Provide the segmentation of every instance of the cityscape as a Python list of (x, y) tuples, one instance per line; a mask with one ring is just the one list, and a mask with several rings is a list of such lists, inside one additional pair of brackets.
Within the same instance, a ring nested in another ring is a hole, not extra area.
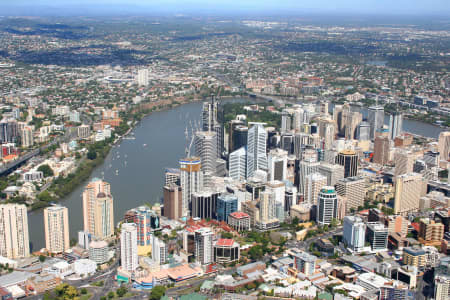
[(0, 5), (0, 300), (116, 300), (120, 299), (243, 300), (274, 299), (367, 300), (450, 300), (450, 4), (431, 0), (428, 6), (412, 0), (409, 8), (394, 3), (386, 13), (387, 1), (369, 5), (350, 0), (339, 5), (329, 0), (320, 0), (307, 6), (293, 2), (253, 1), (209, 3), (201, 0), (146, 3), (142, 1), (36, 1), (27, 0)]

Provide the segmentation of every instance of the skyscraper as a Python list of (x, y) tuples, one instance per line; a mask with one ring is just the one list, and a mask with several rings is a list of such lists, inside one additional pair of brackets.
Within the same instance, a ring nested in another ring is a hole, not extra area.
[(164, 216), (170, 219), (177, 220), (182, 217), (182, 208), (183, 204), (182, 199), (182, 188), (175, 184), (171, 183), (171, 184), (164, 186), (163, 191), (164, 189)]
[(197, 262), (203, 265), (209, 264), (213, 262), (214, 257), (213, 252), (213, 233), (210, 228), (204, 227), (195, 231), (194, 239), (195, 243), (195, 257)]
[(26, 148), (29, 147), (33, 146), (34, 142), (33, 135), (33, 131), (31, 127), (26, 126), (26, 127), (21, 130), (21, 139), (22, 147)]
[(320, 190), (325, 186), (327, 186), (327, 178), (319, 173), (313, 173), (306, 176), (305, 188), (304, 197), (304, 202), (305, 202), (312, 205), (317, 205), (317, 202), (319, 195)]
[(336, 164), (332, 164), (325, 162), (320, 162), (320, 164), (318, 168), (318, 172), (326, 177), (327, 177), (327, 185), (330, 186), (334, 186), (337, 182), (339, 180), (343, 178), (344, 178), (344, 167), (340, 165)]
[(161, 265), (166, 263), (168, 260), (168, 248), (166, 244), (164, 242), (154, 235), (152, 237), (152, 260), (157, 263)]
[(138, 266), (138, 258), (137, 245), (138, 247), (137, 238), (137, 228), (136, 224), (132, 223), (123, 223), (121, 229), (120, 241), (121, 245), (121, 267), (125, 270), (131, 272), (136, 270)]
[(0, 121), (0, 143), (14, 143), (19, 134), (17, 121), (11, 118), (5, 118)]
[(275, 206), (275, 195), (273, 191), (264, 191), (260, 193), (259, 212), (259, 221), (263, 223), (265, 222), (269, 222), (270, 220), (274, 219), (276, 215)]
[(200, 158), (196, 157), (186, 158), (179, 161), (180, 165), (180, 177), (182, 192), (182, 217), (186, 217), (190, 216), (189, 208), (191, 204), (191, 199), (192, 193), (199, 191), (203, 188), (203, 175), (201, 171), (201, 162)]
[(287, 174), (287, 159), (288, 155), (287, 151), (278, 148), (270, 151), (268, 157), (268, 165), (269, 177), (269, 181), (277, 180), (282, 181), (286, 180)]
[(348, 248), (357, 253), (362, 251), (365, 245), (365, 239), (366, 225), (360, 217), (352, 216), (345, 216), (343, 220), (343, 239)]
[(421, 174), (415, 173), (408, 173), (396, 177), (395, 184), (395, 189), (394, 212), (396, 214), (405, 215), (409, 212), (413, 211), (417, 211), (419, 209), (419, 205), (423, 183), (422, 181), (423, 179)]
[(399, 136), (402, 134), (403, 114), (400, 112), (394, 112), (394, 113), (390, 115), (389, 124), (390, 139), (393, 140), (398, 136)]
[(217, 157), (221, 157), (224, 149), (224, 133), (222, 121), (223, 121), (223, 110), (220, 106), (218, 102), (216, 102), (213, 95), (210, 102), (204, 102), (202, 110), (202, 130), (205, 131), (215, 132), (216, 144)]
[(287, 110), (283, 110), (281, 114), (281, 133), (284, 133), (290, 131), (291, 127), (291, 118), (289, 113)]
[(247, 139), (248, 127), (246, 127), (243, 121), (239, 120), (232, 120), (229, 122), (228, 143), (228, 153), (230, 153), (240, 148), (241, 147), (246, 146), (247, 142)]
[(383, 224), (375, 222), (369, 222), (367, 225), (366, 239), (370, 244), (373, 252), (374, 251), (385, 251), (387, 250), (388, 242), (388, 230)]
[(412, 153), (412, 152), (401, 149), (397, 149), (394, 155), (395, 165), (395, 176), (403, 175), (404, 174), (411, 173), (413, 170), (414, 162), (414, 158), (415, 158)]
[(346, 207), (347, 213), (351, 209), (357, 210), (359, 207), (364, 205), (364, 201), (367, 189), (366, 184), (364, 177), (360, 176), (356, 176), (354, 177), (350, 177), (344, 178), (340, 180), (336, 183), (336, 190), (338, 195), (342, 196), (346, 198)]
[(114, 232), (114, 224), (113, 201), (110, 190), (110, 184), (95, 177), (86, 187), (83, 193), (83, 208), (84, 230), (94, 235), (98, 239), (107, 239), (113, 236)]
[(316, 220), (318, 224), (323, 225), (330, 225), (333, 219), (337, 218), (338, 201), (336, 192), (334, 188), (335, 187), (327, 186), (322, 188), (319, 194), (318, 200), (317, 211), (317, 218)]
[(195, 150), (196, 156), (200, 157), (201, 163), (201, 167), (203, 174), (203, 182), (205, 186), (208, 186), (212, 176), (214, 176), (216, 172), (216, 161), (218, 157), (217, 154), (217, 146), (216, 133), (211, 131), (198, 131), (195, 135)]
[(61, 206), (52, 206), (44, 209), (44, 228), (46, 245), (46, 249), (51, 253), (62, 253), (70, 248), (69, 238), (68, 208)]
[(129, 210), (127, 214), (129, 217), (129, 221), (133, 222), (136, 226), (137, 234), (137, 246), (147, 246), (151, 245), (151, 240), (152, 234), (155, 230), (160, 228), (160, 219), (158, 215), (152, 210), (146, 206), (141, 206), (137, 208)]
[(267, 170), (267, 158), (266, 151), (267, 137), (267, 133), (264, 127), (264, 123), (250, 123), (254, 125), (249, 129), (248, 133), (247, 152), (247, 177), (253, 177), (255, 170)]
[(319, 172), (318, 171), (318, 167), (321, 164), (314, 159), (310, 158), (300, 161), (299, 166), (299, 180), (298, 178), (299, 186), (299, 193), (303, 194), (304, 196), (305, 191), (306, 177), (311, 174)]
[(351, 150), (345, 150), (338, 153), (338, 154), (336, 158), (336, 163), (340, 165), (344, 166), (344, 177), (353, 177), (357, 175), (358, 169), (358, 156), (355, 151)]
[(441, 160), (449, 161), (450, 149), (450, 131), (444, 131), (446, 132), (442, 132), (439, 134), (438, 145), (438, 152), (439, 150)]
[(237, 150), (229, 154), (229, 176), (234, 179), (237, 180), (242, 181), (246, 179), (246, 161), (247, 153), (245, 147), (242, 147)]
[(367, 122), (362, 122), (358, 125), (357, 132), (357, 139), (360, 141), (366, 141), (370, 140), (370, 124)]
[(236, 196), (232, 194), (221, 194), (217, 199), (217, 214), (216, 212), (217, 218), (215, 218), (219, 221), (223, 221), (228, 222), (228, 216), (232, 213), (237, 211), (238, 209), (238, 200)]
[(295, 107), (294, 115), (293, 120), (293, 129), (297, 131), (299, 131), (301, 128), (304, 122), (304, 110), (300, 107)]
[(385, 165), (389, 160), (390, 145), (390, 141), (388, 137), (383, 136), (379, 136), (375, 138), (374, 145), (374, 149), (373, 162), (381, 165)]
[(368, 110), (368, 121), (371, 126), (370, 134), (370, 138), (372, 141), (375, 137), (375, 132), (383, 127), (384, 123), (384, 108), (381, 106), (370, 106)]
[(192, 193), (191, 199), (192, 203), (191, 204), (191, 215), (193, 218), (208, 219), (215, 219), (216, 215), (217, 198), (220, 193), (210, 190), (203, 190), (196, 192)]
[(12, 259), (27, 257), (30, 255), (29, 242), (27, 209), (25, 205), (21, 204), (2, 204), (0, 207), (0, 255)]
[(137, 82), (139, 86), (147, 86), (149, 82), (149, 73), (148, 69), (140, 69), (139, 71), (138, 69)]

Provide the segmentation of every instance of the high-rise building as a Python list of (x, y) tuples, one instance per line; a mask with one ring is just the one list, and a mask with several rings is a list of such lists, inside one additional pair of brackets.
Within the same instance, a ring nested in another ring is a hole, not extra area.
[(69, 235), (68, 208), (61, 206), (52, 206), (44, 209), (44, 228), (46, 245), (46, 249), (51, 253), (62, 253), (70, 248)]
[(195, 240), (195, 257), (197, 262), (203, 265), (209, 264), (213, 262), (214, 257), (213, 252), (213, 233), (210, 228), (205, 227), (195, 230), (194, 242)]
[(294, 110), (295, 108), (293, 119), (293, 129), (297, 131), (299, 131), (301, 128), (304, 122), (304, 110), (300, 107), (295, 107)]
[(128, 221), (136, 224), (137, 236), (137, 246), (147, 246), (151, 245), (151, 240), (152, 234), (155, 230), (160, 229), (160, 219), (158, 215), (152, 210), (146, 206), (140, 206), (140, 207), (127, 211)]
[(248, 127), (246, 127), (244, 122), (240, 120), (232, 120), (229, 122), (228, 143), (228, 153), (230, 153), (242, 147), (246, 146), (247, 142), (247, 139)]
[(168, 260), (168, 248), (166, 244), (164, 242), (154, 235), (152, 237), (152, 260), (157, 263), (161, 265), (166, 263)]
[(286, 187), (285, 194), (285, 198), (284, 209), (285, 213), (290, 212), (290, 208), (295, 205), (297, 205), (297, 188), (294, 186), (287, 185)]
[(120, 241), (121, 245), (121, 267), (128, 272), (132, 272), (136, 270), (138, 266), (138, 258), (137, 245), (138, 247), (137, 238), (137, 228), (136, 224), (132, 223), (123, 223), (121, 229)]
[(365, 245), (365, 239), (366, 225), (360, 217), (352, 216), (345, 216), (343, 220), (343, 239), (348, 248), (357, 253), (362, 251)]
[(388, 242), (388, 230), (383, 224), (374, 222), (372, 223), (368, 223), (367, 226), (366, 238), (369, 243), (370, 243), (372, 251), (383, 251), (387, 250)]
[(138, 69), (137, 82), (139, 86), (147, 86), (149, 82), (149, 70), (147, 69), (140, 69), (139, 71)]
[(413, 155), (410, 151), (406, 151), (402, 149), (397, 149), (394, 155), (395, 167), (395, 176), (403, 175), (404, 174), (410, 173), (413, 171), (414, 161), (414, 157)]
[(229, 158), (229, 177), (230, 177), (236, 180), (243, 181), (247, 178), (246, 173), (246, 162), (247, 154), (245, 146), (240, 148), (230, 153)]
[(165, 185), (173, 184), (180, 185), (180, 170), (175, 168), (166, 168), (165, 173)]
[(444, 235), (444, 231), (445, 225), (441, 223), (438, 223), (433, 220), (431, 220), (428, 218), (422, 218), (420, 221), (419, 226), (419, 230), (418, 237), (424, 241), (428, 242), (433, 241), (440, 241), (443, 239)]
[(288, 111), (287, 110), (283, 110), (281, 114), (281, 133), (283, 133), (287, 132), (291, 130), (291, 117)]
[(356, 176), (354, 177), (350, 177), (344, 178), (340, 180), (336, 183), (336, 189), (337, 193), (341, 196), (346, 197), (346, 208), (347, 212), (352, 208), (356, 210), (360, 207), (364, 205), (364, 201), (367, 191), (365, 178), (361, 176)]
[(247, 154), (247, 177), (253, 177), (255, 170), (267, 170), (267, 156), (266, 152), (267, 138), (267, 133), (264, 127), (264, 123), (252, 123), (253, 125), (248, 131)]
[(435, 268), (434, 275), (434, 285), (435, 283), (434, 298), (436, 300), (445, 300), (450, 299), (450, 257), (448, 256), (441, 259), (439, 266)]
[(311, 158), (300, 161), (299, 166), (299, 176), (298, 180), (299, 186), (299, 193), (303, 194), (304, 196), (305, 191), (306, 179), (308, 175), (319, 172), (318, 171), (318, 170), (320, 163), (313, 159), (312, 160)]
[(182, 191), (182, 217), (187, 217), (191, 215), (189, 209), (191, 204), (192, 194), (199, 191), (203, 188), (203, 174), (201, 171), (201, 162), (200, 158), (196, 157), (186, 158), (179, 161), (180, 165), (180, 179)]
[(12, 259), (27, 257), (30, 255), (29, 241), (27, 207), (22, 204), (2, 204), (0, 207), (0, 256), (6, 257)]
[(114, 234), (114, 224), (113, 201), (110, 190), (110, 184), (95, 177), (86, 187), (83, 193), (83, 208), (84, 230), (94, 235), (98, 239), (106, 239), (111, 238)]
[(223, 119), (223, 110), (219, 104), (219, 103), (215, 101), (214, 96), (211, 98), (211, 102), (204, 102), (202, 110), (202, 130), (204, 131), (215, 132), (216, 144), (215, 148), (217, 153), (217, 157), (221, 157), (224, 149), (224, 136), (223, 123), (222, 125)]
[(314, 274), (315, 273), (315, 269), (317, 257), (306, 252), (300, 252), (294, 257), (294, 261), (295, 267), (298, 271), (306, 275), (306, 276), (310, 276)]
[(339, 152), (336, 158), (336, 163), (340, 165), (344, 166), (344, 178), (357, 176), (358, 168), (358, 156), (356, 152), (352, 150), (346, 150)]
[(269, 181), (277, 180), (282, 181), (286, 180), (287, 176), (287, 162), (288, 152), (284, 150), (278, 148), (270, 151), (268, 157), (268, 163)]
[(379, 136), (375, 138), (374, 145), (374, 149), (373, 162), (378, 164), (383, 165), (387, 164), (389, 162), (390, 146), (390, 141), (388, 137), (383, 136)]
[(308, 134), (300, 132), (294, 135), (294, 153), (297, 159), (303, 159), (302, 156), (303, 151), (309, 143), (309, 138), (310, 138), (309, 134)]
[(394, 211), (395, 214), (405, 215), (409, 212), (416, 211), (419, 209), (421, 193), (423, 184), (423, 179), (421, 174), (415, 173), (408, 173), (396, 177), (395, 182), (395, 188)]
[(19, 136), (18, 125), (16, 120), (11, 118), (5, 118), (0, 121), (0, 143), (12, 143), (16, 142), (16, 138)]
[(446, 132), (442, 132), (439, 134), (438, 145), (438, 152), (439, 150), (441, 160), (449, 161), (450, 151), (450, 131), (444, 131)]
[(393, 140), (398, 136), (399, 136), (402, 134), (403, 114), (400, 112), (394, 112), (394, 113), (390, 115), (389, 123), (389, 127), (390, 139)]
[(353, 112), (349, 110), (344, 110), (343, 112), (344, 132), (345, 139), (354, 139), (356, 135), (358, 126), (362, 121), (362, 114), (358, 112)]
[(344, 178), (344, 167), (340, 165), (336, 164), (332, 164), (325, 162), (320, 162), (320, 164), (318, 168), (318, 172), (324, 176), (327, 177), (327, 185), (330, 186), (335, 186), (335, 185), (340, 179)]
[(238, 209), (238, 201), (237, 197), (233, 194), (221, 194), (217, 199), (217, 208), (216, 219), (219, 221), (223, 221), (228, 222), (228, 216), (232, 213), (237, 211)]
[(304, 202), (305, 202), (311, 205), (317, 205), (317, 202), (319, 195), (320, 190), (325, 186), (327, 186), (327, 178), (319, 173), (313, 173), (306, 176), (305, 188), (304, 197)]
[(369, 141), (370, 139), (370, 124), (367, 122), (362, 122), (358, 125), (357, 132), (357, 139), (360, 141)]
[(203, 190), (192, 194), (191, 216), (194, 218), (207, 219), (216, 219), (217, 199), (220, 193), (207, 189), (207, 190)]
[(171, 184), (164, 186), (163, 191), (164, 189), (164, 216), (170, 219), (177, 220), (182, 217), (182, 209), (183, 205), (182, 198), (182, 188), (175, 184), (171, 183)]
[(21, 130), (21, 139), (22, 147), (27, 148), (33, 146), (34, 142), (33, 133), (33, 131), (31, 127), (26, 126), (26, 127)]
[(368, 110), (368, 121), (371, 126), (370, 137), (373, 140), (375, 138), (375, 134), (377, 130), (382, 129), (384, 125), (384, 108), (381, 106), (370, 106)]
[(210, 183), (211, 177), (215, 175), (216, 171), (216, 162), (218, 157), (216, 148), (217, 146), (216, 133), (211, 131), (198, 131), (195, 135), (195, 150), (196, 156), (200, 157), (201, 163), (201, 167), (203, 174), (203, 182), (206, 187)]
[(317, 223), (321, 225), (330, 225), (333, 219), (337, 219), (338, 200), (336, 192), (334, 188), (335, 187), (327, 186), (322, 188), (319, 194), (318, 200), (317, 211)]
[(276, 217), (275, 204), (275, 193), (272, 191), (264, 191), (260, 193), (259, 212), (259, 221), (262, 222), (268, 222)]
[(390, 281), (392, 282), (387, 282), (382, 286), (380, 288), (380, 295), (378, 299), (381, 300), (413, 300), (417, 299), (416, 296), (416, 292), (410, 290), (408, 285), (403, 283), (399, 281)]

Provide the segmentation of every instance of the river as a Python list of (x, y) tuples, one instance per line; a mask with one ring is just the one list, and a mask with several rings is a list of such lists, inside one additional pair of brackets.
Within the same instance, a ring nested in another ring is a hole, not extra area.
[[(69, 209), (70, 238), (77, 238), (77, 232), (83, 228), (82, 204), (81, 194), (87, 182), (94, 177), (102, 178), (111, 184), (111, 189), (114, 200), (114, 213), (116, 222), (121, 220), (126, 210), (148, 203), (161, 202), (164, 179), (164, 171), (166, 167), (178, 167), (178, 159), (185, 157), (185, 147), (186, 143), (185, 132), (186, 127), (192, 122), (200, 122), (201, 102), (196, 102), (176, 107), (172, 109), (156, 112), (144, 118), (133, 131), (135, 140), (123, 139), (118, 146), (113, 147), (103, 164), (96, 168), (86, 182), (79, 186), (70, 194), (59, 202)], [(29, 212), (28, 220), (30, 241), (32, 246), (32, 251), (36, 251), (45, 246), (43, 223), (43, 211)], [(437, 137), (442, 129), (431, 125), (405, 119), (403, 123), (404, 130), (417, 134), (433, 137)], [(246, 99), (235, 99), (230, 101), (249, 101)]]

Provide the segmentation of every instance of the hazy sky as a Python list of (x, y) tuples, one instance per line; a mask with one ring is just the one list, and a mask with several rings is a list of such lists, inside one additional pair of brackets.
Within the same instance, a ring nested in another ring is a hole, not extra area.
[[(450, 0), (277, 0), (279, 1), (271, 0), (0, 0), (0, 7), (19, 7), (27, 9), (33, 9), (45, 7), (51, 7), (60, 9), (66, 5), (75, 6), (96, 7), (96, 11), (103, 5), (105, 10), (112, 10), (115, 6), (128, 7), (132, 11), (138, 6), (150, 11), (181, 12), (185, 11), (191, 13), (196, 11), (203, 12), (238, 12), (242, 13), (249, 12), (288, 12), (292, 13), (311, 12), (323, 12), (328, 13), (332, 12), (347, 13), (384, 14), (433, 14), (450, 15)], [(9, 13), (6, 9), (2, 9), (0, 15)]]

